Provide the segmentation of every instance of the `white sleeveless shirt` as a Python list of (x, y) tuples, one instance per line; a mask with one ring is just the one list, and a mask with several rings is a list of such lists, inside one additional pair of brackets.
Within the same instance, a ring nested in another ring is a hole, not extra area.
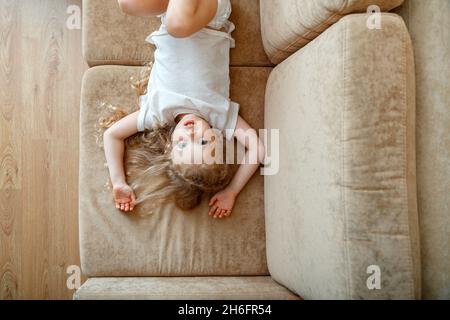
[(137, 122), (138, 131), (150, 130), (156, 122), (173, 123), (177, 115), (185, 113), (195, 114), (208, 121), (212, 127), (221, 131), (227, 139), (232, 139), (238, 116), (239, 105), (229, 99), (230, 80), (229, 75), (229, 50), (234, 47), (234, 41), (230, 34), (234, 30), (234, 26), (228, 19), (231, 12), (230, 0), (219, 0), (216, 17), (207, 25), (213, 28), (225, 28), (226, 32), (204, 28), (198, 32), (186, 38), (175, 38), (168, 33), (165, 24), (165, 13), (161, 17), (162, 23), (160, 29), (147, 36), (147, 41), (156, 46), (154, 61), (146, 94), (139, 98), (140, 110)]

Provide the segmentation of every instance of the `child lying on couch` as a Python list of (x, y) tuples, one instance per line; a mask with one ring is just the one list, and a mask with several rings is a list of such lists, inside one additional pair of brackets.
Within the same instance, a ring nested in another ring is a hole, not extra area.
[[(156, 46), (155, 57), (145, 94), (139, 97), (139, 110), (123, 117), (108, 127), (103, 136), (105, 154), (108, 165), (116, 208), (126, 212), (132, 211), (135, 206), (145, 200), (157, 205), (173, 200), (177, 206), (183, 209), (191, 209), (199, 204), (203, 193), (211, 194), (209, 215), (218, 218), (230, 216), (237, 196), (255, 172), (264, 158), (264, 147), (256, 132), (239, 115), (239, 105), (229, 100), (229, 49), (235, 46), (231, 33), (235, 26), (228, 20), (231, 12), (230, 0), (118, 0), (123, 11), (129, 14), (143, 16), (160, 15), (162, 27), (148, 36), (147, 41)], [(134, 153), (132, 162), (141, 168), (136, 182), (128, 186), (124, 171), (124, 141), (135, 134), (141, 134), (140, 148)], [(223, 144), (235, 139), (246, 148), (244, 160), (234, 176), (223, 156)], [(155, 176), (166, 176), (167, 181), (156, 190), (146, 187)], [(142, 189), (137, 198), (134, 192), (138, 187)]]

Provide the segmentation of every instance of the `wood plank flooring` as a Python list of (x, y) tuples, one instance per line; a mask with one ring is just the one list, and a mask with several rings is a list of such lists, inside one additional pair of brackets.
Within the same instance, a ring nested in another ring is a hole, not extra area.
[(81, 54), (81, 30), (69, 30), (66, 26), (68, 5), (81, 5), (81, 0), (0, 0), (0, 299), (70, 299), (74, 291), (66, 287), (66, 268), (71, 265), (79, 265), (78, 229), (77, 212), (78, 206), (79, 104), (82, 73), (87, 69)]

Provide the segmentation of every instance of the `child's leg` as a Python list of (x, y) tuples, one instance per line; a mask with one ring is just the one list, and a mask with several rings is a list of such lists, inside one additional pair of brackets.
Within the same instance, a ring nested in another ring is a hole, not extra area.
[(218, 8), (218, 0), (170, 0), (167, 10), (166, 17), (167, 30), (173, 37), (186, 37), (198, 31), (207, 25), (215, 16)]
[(155, 16), (166, 12), (170, 0), (118, 0), (119, 5), (122, 11), (130, 15), (139, 16)]

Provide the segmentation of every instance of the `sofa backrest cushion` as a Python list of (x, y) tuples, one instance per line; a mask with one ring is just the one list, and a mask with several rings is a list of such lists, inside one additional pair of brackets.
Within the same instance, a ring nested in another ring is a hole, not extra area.
[[(268, 130), (280, 128), (279, 141), (280, 169), (277, 175), (265, 176), (266, 243), (269, 272), (276, 281), (306, 299), (412, 299), (420, 297), (420, 274), (419, 227), (417, 211), (415, 155), (415, 99), (413, 50), (405, 24), (398, 15), (382, 13), (382, 29), (372, 31), (366, 28), (365, 14), (348, 15), (332, 26), (307, 46), (276, 67), (271, 74), (266, 91), (265, 126)], [(374, 285), (378, 277), (379, 285)]]

